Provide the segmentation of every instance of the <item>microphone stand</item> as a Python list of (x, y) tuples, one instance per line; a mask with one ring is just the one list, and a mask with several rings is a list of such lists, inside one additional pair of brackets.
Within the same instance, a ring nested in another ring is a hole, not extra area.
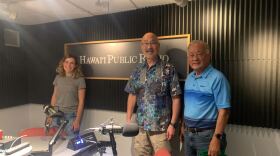
[(110, 141), (99, 141), (90, 145), (84, 149), (83, 149), (74, 155), (72, 156), (82, 156), (87, 155), (89, 154), (85, 152), (90, 152), (95, 153), (99, 152), (101, 156), (105, 153), (107, 147), (111, 146), (112, 148), (113, 156), (117, 156), (116, 142), (115, 140), (114, 133), (119, 133), (123, 131), (123, 128), (122, 130), (114, 129), (114, 125), (112, 120), (112, 118), (110, 123), (112, 126), (112, 128), (106, 128), (106, 126), (105, 124), (101, 124), (103, 125), (99, 132), (104, 135), (108, 133), (109, 133)]
[(111, 145), (112, 146), (113, 156), (117, 156), (116, 143), (114, 135), (113, 130), (110, 130), (109, 133)]
[[(106, 132), (108, 132), (110, 137), (110, 141), (112, 148), (113, 156), (117, 156), (116, 143), (114, 135), (114, 131), (115, 131), (113, 128), (114, 122), (113, 124), (112, 118), (110, 123), (112, 126), (112, 128), (108, 131)], [(102, 129), (102, 134), (106, 134), (105, 128)]]
[(68, 120), (65, 120), (63, 117), (61, 124), (55, 134), (52, 138), (49, 143), (49, 152), (53, 153), (52, 152), (52, 148), (53, 146), (56, 142), (60, 134), (65, 127), (68, 122)]
[[(65, 120), (64, 115), (61, 120), (61, 123), (58, 129), (54, 135), (49, 142), (48, 146), (48, 150), (46, 151), (37, 152), (33, 153), (31, 151), (31, 156), (52, 156), (53, 149), (52, 148), (54, 144), (55, 144), (58, 139), (60, 134), (64, 129), (66, 125), (68, 122), (68, 120)], [(52, 117), (51, 115), (50, 117)], [(48, 128), (47, 126), (46, 128)]]
[(113, 124), (113, 123), (112, 118), (110, 123), (112, 126), (112, 128), (110, 130), (106, 130), (106, 126), (105, 125), (101, 131), (102, 135), (103, 134), (109, 133), (110, 139), (110, 143), (112, 148), (113, 156), (117, 156), (116, 143), (114, 135), (114, 131), (116, 131), (117, 133), (117, 131), (113, 129)]

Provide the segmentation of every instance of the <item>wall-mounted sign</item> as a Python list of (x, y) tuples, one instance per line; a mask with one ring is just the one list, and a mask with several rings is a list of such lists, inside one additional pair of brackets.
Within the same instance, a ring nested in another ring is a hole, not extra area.
[[(127, 80), (131, 73), (138, 63), (142, 63), (144, 60), (144, 56), (141, 51), (140, 44), (141, 38), (138, 39), (120, 40), (100, 41), (71, 43), (65, 43), (65, 53), (67, 53), (75, 56), (79, 59), (79, 63), (82, 65), (82, 69), (87, 79), (106, 79)], [(165, 36), (159, 37), (160, 47), (160, 57), (164, 60), (168, 61), (175, 65), (177, 71), (180, 79), (185, 79), (187, 74), (187, 47), (190, 42), (190, 36), (188, 33), (187, 35)]]

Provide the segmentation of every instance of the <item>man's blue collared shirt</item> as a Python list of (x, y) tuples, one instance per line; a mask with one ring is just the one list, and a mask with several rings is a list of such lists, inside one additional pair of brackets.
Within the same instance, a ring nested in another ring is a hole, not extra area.
[(219, 71), (212, 67), (210, 64), (203, 72), (200, 76), (196, 76), (194, 71), (189, 74), (185, 82), (184, 93), (184, 106), (185, 104), (184, 112), (184, 116), (187, 127), (206, 128), (215, 127), (218, 113), (218, 109), (225, 108), (230, 108), (230, 87), (228, 82), (225, 76)]
[(142, 64), (138, 65), (135, 71), (133, 71), (127, 84), (125, 88), (125, 92), (136, 95), (137, 99), (137, 107), (138, 105), (137, 113), (137, 117), (138, 125), (147, 131), (165, 131), (170, 121), (171, 115), (172, 96), (180, 95), (181, 91), (177, 75), (174, 66), (158, 58), (158, 60), (155, 65), (151, 66), (149, 70), (146, 61)]

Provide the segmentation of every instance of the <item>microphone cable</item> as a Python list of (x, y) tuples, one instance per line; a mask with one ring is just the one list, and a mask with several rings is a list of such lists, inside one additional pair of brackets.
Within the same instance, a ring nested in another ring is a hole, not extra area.
[(19, 137), (18, 137), (14, 140), (10, 146), (10, 148), (12, 148), (16, 141), (22, 138), (27, 136), (28, 135), (23, 135)]

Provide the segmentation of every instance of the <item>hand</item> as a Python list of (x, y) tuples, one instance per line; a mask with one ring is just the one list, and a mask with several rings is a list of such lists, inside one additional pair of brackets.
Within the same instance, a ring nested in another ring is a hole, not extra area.
[(210, 143), (208, 151), (208, 155), (211, 156), (219, 156), (220, 152), (220, 140), (215, 137), (213, 137)]
[(167, 131), (166, 136), (167, 140), (171, 140), (175, 133), (175, 128), (171, 125), (169, 125)]
[(128, 124), (131, 123), (131, 119), (126, 119), (126, 121)]
[(72, 124), (72, 127), (73, 131), (78, 131), (80, 127), (80, 124), (78, 120), (77, 122), (76, 118)]
[(49, 127), (52, 123), (52, 118), (51, 117), (47, 117), (46, 121), (46, 125), (49, 125)]

